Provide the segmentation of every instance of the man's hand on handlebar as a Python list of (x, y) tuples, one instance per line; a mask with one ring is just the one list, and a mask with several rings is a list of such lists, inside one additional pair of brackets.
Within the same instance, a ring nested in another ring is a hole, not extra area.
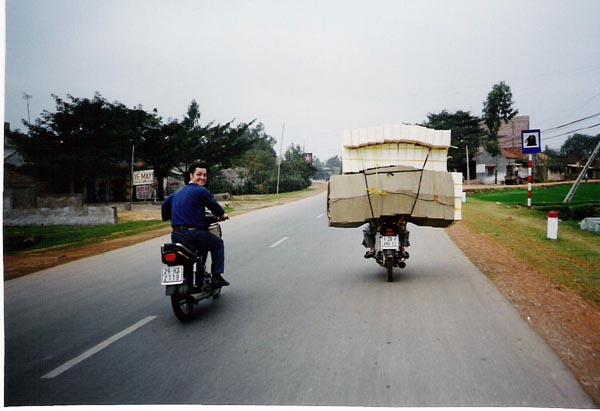
[(225, 212), (224, 214), (218, 217), (217, 216), (217, 221), (224, 221), (228, 219), (229, 217)]

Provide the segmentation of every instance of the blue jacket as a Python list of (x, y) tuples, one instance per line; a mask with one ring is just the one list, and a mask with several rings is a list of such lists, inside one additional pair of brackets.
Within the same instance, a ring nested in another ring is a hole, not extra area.
[(218, 202), (213, 197), (209, 190), (202, 186), (191, 183), (180, 189), (170, 196), (161, 204), (162, 220), (171, 220), (173, 226), (183, 225), (206, 229), (209, 224), (205, 216), (205, 208), (208, 208), (215, 216), (222, 216), (225, 212)]

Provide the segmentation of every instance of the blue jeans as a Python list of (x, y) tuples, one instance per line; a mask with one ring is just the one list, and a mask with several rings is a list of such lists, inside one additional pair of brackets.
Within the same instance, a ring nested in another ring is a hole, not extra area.
[(174, 243), (178, 242), (183, 244), (198, 251), (209, 251), (211, 254), (211, 274), (224, 273), (224, 244), (221, 238), (214, 234), (204, 230), (178, 230), (172, 232), (171, 238)]

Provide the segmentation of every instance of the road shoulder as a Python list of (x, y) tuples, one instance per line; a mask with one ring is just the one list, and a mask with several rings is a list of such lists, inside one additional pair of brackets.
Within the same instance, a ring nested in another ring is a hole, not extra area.
[(513, 306), (518, 309), (522, 317), (552, 348), (572, 371), (586, 392), (592, 397), (596, 404), (600, 404), (600, 337), (600, 309), (583, 299), (575, 293), (550, 281), (546, 276), (516, 258), (511, 252), (487, 237), (471, 231), (463, 224), (458, 223), (446, 229), (452, 240), (475, 265), (489, 278)]

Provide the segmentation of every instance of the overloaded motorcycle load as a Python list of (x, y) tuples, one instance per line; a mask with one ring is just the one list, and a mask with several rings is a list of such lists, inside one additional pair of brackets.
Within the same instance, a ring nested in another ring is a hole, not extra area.
[(462, 191), (462, 174), (447, 172), (447, 157), (450, 144), (450, 130), (434, 130), (414, 125), (394, 125), (345, 131), (342, 161), (343, 174), (331, 177), (328, 186), (328, 197), (327, 206), (329, 225), (333, 227), (356, 227), (381, 216), (404, 215), (406, 221), (422, 226), (445, 227), (461, 219)]

